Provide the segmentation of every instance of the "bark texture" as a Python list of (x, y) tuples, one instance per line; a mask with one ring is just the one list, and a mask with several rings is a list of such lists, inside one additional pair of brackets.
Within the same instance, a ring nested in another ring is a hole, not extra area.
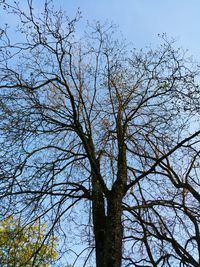
[(98, 197), (93, 203), (93, 218), (95, 239), (96, 255), (96, 267), (120, 267), (122, 259), (121, 254), (122, 256), (122, 247), (123, 229), (121, 220), (122, 210), (122, 192), (116, 193), (111, 192), (107, 200), (107, 214), (105, 214), (105, 202), (102, 196), (98, 195)]

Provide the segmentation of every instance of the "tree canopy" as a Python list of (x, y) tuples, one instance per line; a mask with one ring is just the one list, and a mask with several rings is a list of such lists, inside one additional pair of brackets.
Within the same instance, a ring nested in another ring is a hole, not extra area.
[(162, 44), (156, 49), (149, 48), (138, 51), (116, 38), (112, 25), (97, 23), (88, 27), (86, 32), (80, 33), (81, 15), (78, 11), (74, 18), (70, 18), (61, 10), (56, 11), (50, 2), (45, 1), (44, 7), (38, 15), (31, 0), (24, 9), (16, 2), (0, 1), (2, 10), (18, 17), (19, 21), (17, 40), (10, 34), (7, 24), (1, 29), (0, 42), (0, 139), (1, 146), (0, 159), (0, 194), (1, 202), (0, 211), (3, 216), (8, 213), (17, 213), (29, 223), (40, 218), (47, 224), (46, 236), (51, 235), (55, 231), (59, 231), (62, 247), (61, 251), (74, 259), (74, 266), (120, 267), (124, 266), (147, 267), (200, 267), (200, 196), (199, 163), (200, 149), (199, 110), (200, 104), (199, 67), (183, 49), (177, 49), (174, 41), (162, 36)]
[(23, 226), (20, 224), (20, 220), (10, 216), (0, 222), (0, 266), (5, 267), (23, 267), (28, 266), (48, 267), (53, 262), (57, 259), (56, 244), (57, 243), (56, 238), (50, 240), (44, 243), (44, 235), (45, 225), (38, 223), (34, 223), (33, 225)]

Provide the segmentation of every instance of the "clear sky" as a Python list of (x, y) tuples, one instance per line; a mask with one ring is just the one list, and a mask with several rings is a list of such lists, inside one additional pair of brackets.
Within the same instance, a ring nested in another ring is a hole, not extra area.
[(82, 12), (84, 19), (105, 21), (107, 19), (118, 25), (125, 38), (133, 43), (135, 47), (144, 47), (145, 45), (154, 44), (160, 42), (156, 35), (165, 32), (170, 37), (174, 37), (177, 41), (178, 45), (189, 49), (189, 52), (194, 55), (197, 60), (200, 60), (200, 0), (57, 0), (55, 4), (60, 6), (72, 15), (79, 6)]
[[(91, 21), (95, 20), (99, 20), (103, 22), (107, 20), (119, 26), (119, 28), (123, 35), (128, 41), (132, 42), (135, 47), (140, 48), (150, 44), (154, 46), (156, 44), (160, 42), (160, 41), (157, 35), (165, 32), (168, 36), (176, 39), (178, 46), (188, 49), (190, 54), (194, 55), (197, 60), (200, 61), (200, 0), (54, 0), (55, 7), (60, 7), (64, 10), (71, 16), (74, 15), (78, 7), (82, 11), (83, 19)], [(33, 1), (39, 9), (44, 0), (33, 0)], [(0, 10), (0, 21), (6, 20), (2, 11)], [(20, 0), (19, 2), (21, 6), (25, 6), (26, 0)], [(15, 24), (14, 18), (12, 16), (11, 19), (10, 24)], [(8, 2), (13, 2), (12, 0)]]

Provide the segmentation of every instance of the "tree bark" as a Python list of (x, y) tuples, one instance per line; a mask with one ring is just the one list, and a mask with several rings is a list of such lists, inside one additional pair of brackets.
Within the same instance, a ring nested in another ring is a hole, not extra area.
[(93, 197), (93, 205), (92, 209), (93, 217), (94, 233), (95, 239), (96, 261), (96, 267), (105, 267), (104, 261), (105, 257), (104, 253), (105, 249), (106, 231), (106, 224), (105, 205), (103, 195), (101, 192), (97, 191), (98, 192), (94, 192)]
[(122, 196), (121, 192), (115, 192), (115, 194), (111, 194), (109, 198), (108, 197), (107, 210), (106, 232), (106, 236), (105, 255), (105, 263), (106, 261), (105, 267), (121, 267), (122, 255), (122, 247), (123, 229), (121, 220), (122, 212)]
[(114, 190), (112, 190), (107, 198), (107, 214), (105, 214), (105, 201), (101, 193), (95, 194), (93, 196), (93, 219), (95, 240), (96, 256), (96, 267), (121, 267), (122, 255), (122, 247), (123, 229), (121, 220), (122, 212), (122, 203), (123, 193), (120, 189), (118, 193)]
[(92, 172), (92, 208), (93, 224), (93, 228), (95, 240), (96, 263), (96, 267), (105, 267), (104, 258), (105, 260), (105, 254), (104, 252), (106, 236), (106, 219), (105, 204), (104, 193), (103, 195), (101, 184), (99, 183), (98, 176), (94, 173), (96, 172)]

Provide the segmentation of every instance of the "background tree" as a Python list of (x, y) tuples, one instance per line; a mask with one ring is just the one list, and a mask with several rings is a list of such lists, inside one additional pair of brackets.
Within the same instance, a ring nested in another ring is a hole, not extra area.
[(57, 254), (55, 249), (56, 243), (56, 239), (49, 240), (49, 242), (43, 244), (45, 226), (38, 223), (28, 226), (22, 226), (19, 219), (14, 218), (11, 216), (3, 220), (0, 224), (0, 266), (11, 266), (15, 267), (24, 266), (30, 266), (47, 267), (56, 260)]
[[(116, 40), (112, 32), (113, 28), (108, 25), (89, 27), (87, 34), (76, 33), (80, 16), (79, 11), (73, 20), (60, 11), (54, 11), (51, 5), (45, 2), (44, 9), (39, 15), (33, 10), (32, 1), (28, 1), (26, 12), (16, 3), (12, 5), (1, 1), (6, 12), (17, 15), (20, 20), (18, 42), (14, 42), (9, 36), (7, 25), (1, 30), (0, 63), (0, 92), (1, 167), (1, 211), (4, 216), (8, 212), (16, 212), (31, 221), (41, 218), (47, 225), (47, 235), (60, 228), (63, 250), (69, 252), (73, 250), (77, 258), (84, 257), (86, 266), (93, 257), (94, 250), (96, 267), (145, 266), (200, 266), (199, 201), (199, 137), (200, 131), (198, 127), (199, 111), (199, 88), (197, 83), (199, 71), (182, 50), (177, 48), (163, 36), (163, 44), (156, 50), (130, 51), (123, 41)], [(81, 243), (84, 245), (82, 253), (76, 245)]]

